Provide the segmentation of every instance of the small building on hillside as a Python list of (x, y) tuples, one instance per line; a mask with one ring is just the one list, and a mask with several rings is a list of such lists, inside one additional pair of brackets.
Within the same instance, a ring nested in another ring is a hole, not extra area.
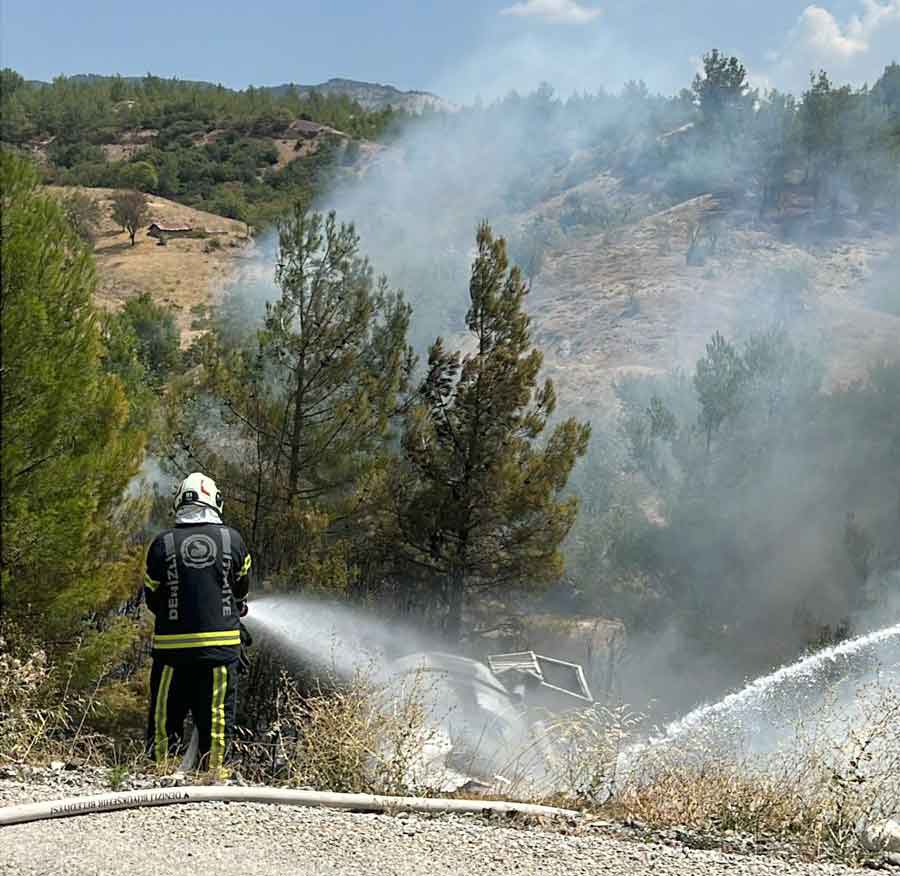
[(165, 236), (166, 238), (189, 237), (196, 236), (198, 229), (186, 225), (176, 226), (169, 226), (154, 222), (149, 225), (147, 232), (148, 236), (158, 238)]

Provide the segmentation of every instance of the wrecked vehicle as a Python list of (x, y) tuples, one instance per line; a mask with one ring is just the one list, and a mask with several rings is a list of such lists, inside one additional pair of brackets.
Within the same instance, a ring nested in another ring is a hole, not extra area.
[(581, 666), (528, 651), (488, 656), (487, 663), (440, 652), (423, 652), (405, 656), (386, 665), (381, 676), (381, 708), (389, 709), (415, 695), (426, 716), (417, 754), (406, 778), (410, 786), (427, 786), (445, 791), (489, 789), (505, 786), (522, 776), (538, 774), (547, 753), (541, 719), (570, 709), (587, 707), (594, 703)]

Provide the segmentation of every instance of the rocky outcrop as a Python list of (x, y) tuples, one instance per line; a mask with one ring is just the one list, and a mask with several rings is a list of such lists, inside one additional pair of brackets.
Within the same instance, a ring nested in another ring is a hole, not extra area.
[(443, 110), (456, 109), (451, 104), (438, 96), (425, 91), (402, 91), (392, 86), (338, 78), (333, 78), (324, 83), (311, 86), (300, 86), (301, 93), (315, 91), (327, 95), (344, 95), (355, 101), (368, 110), (380, 110), (391, 106), (397, 109), (417, 113), (422, 112), (425, 108)]

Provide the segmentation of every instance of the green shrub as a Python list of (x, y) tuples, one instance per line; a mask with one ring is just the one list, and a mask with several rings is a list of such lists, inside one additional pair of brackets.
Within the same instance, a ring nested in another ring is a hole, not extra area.
[(159, 183), (158, 173), (154, 165), (147, 161), (138, 161), (126, 164), (119, 172), (120, 184), (123, 188), (135, 189), (142, 192), (152, 192), (157, 190)]
[(121, 319), (132, 328), (137, 339), (139, 356), (151, 379), (159, 383), (165, 382), (180, 362), (180, 333), (172, 310), (161, 305), (156, 304), (146, 292), (127, 301), (121, 312)]

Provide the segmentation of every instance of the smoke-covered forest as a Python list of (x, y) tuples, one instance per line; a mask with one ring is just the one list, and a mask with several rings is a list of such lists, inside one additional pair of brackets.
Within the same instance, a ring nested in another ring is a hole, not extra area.
[[(711, 194), (718, 207), (698, 217), (678, 245), (687, 264), (703, 272), (728, 234), (750, 228), (809, 252), (876, 234), (896, 240), (900, 208), (900, 66), (894, 62), (870, 88), (839, 85), (821, 71), (799, 96), (752, 89), (740, 60), (712, 51), (696, 79), (674, 95), (652, 95), (642, 83), (560, 99), (550, 87), (453, 112), (369, 113), (345, 101), (194, 86), (155, 79), (65, 81), (39, 87), (3, 71), (3, 642), (17, 660), (45, 650), (52, 685), (94, 691), (101, 729), (138, 719), (146, 678), (148, 627), (139, 598), (146, 542), (170, 519), (170, 485), (192, 470), (214, 472), (229, 520), (249, 541), (258, 586), (274, 592), (301, 591), (358, 603), (433, 633), (461, 651), (480, 655), (500, 629), (509, 651), (528, 644), (530, 615), (618, 620), (627, 642), (604, 694), (673, 714), (782, 662), (897, 611), (885, 581), (900, 560), (900, 360), (879, 354), (842, 386), (827, 380), (831, 345), (788, 317), (811, 281), (797, 270), (762, 271), (700, 355), (608, 380), (605, 396), (559, 390), (557, 355), (550, 380), (533, 305), (562, 294), (551, 268), (580, 240), (608, 242), (642, 220)], [(218, 292), (199, 337), (182, 346), (171, 311), (143, 295), (113, 314), (95, 311), (93, 251), (47, 184), (138, 189), (248, 221), (256, 230), (255, 282), (241, 277)], [(277, 171), (271, 138), (300, 118), (335, 128), (341, 135)], [(900, 315), (896, 251), (860, 283), (876, 313)], [(117, 159), (101, 148), (147, 128), (154, 140)]]

